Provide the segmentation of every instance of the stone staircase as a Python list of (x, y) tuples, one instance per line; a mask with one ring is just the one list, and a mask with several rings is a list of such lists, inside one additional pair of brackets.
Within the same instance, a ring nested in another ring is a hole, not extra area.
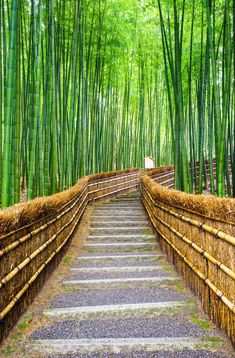
[(69, 276), (65, 277), (63, 281), (64, 292), (51, 300), (50, 307), (42, 313), (50, 323), (34, 331), (26, 343), (26, 352), (30, 352), (28, 357), (70, 357), (91, 358), (98, 357), (102, 358), (131, 357), (139, 358), (160, 357), (226, 357), (223, 339), (219, 331), (215, 328), (204, 318), (199, 317), (199, 313), (196, 301), (182, 286), (181, 280), (167, 262), (160, 250), (159, 243), (150, 225), (138, 193), (130, 194), (101, 204), (96, 204), (92, 214), (89, 235), (83, 247), (83, 253), (74, 259)]

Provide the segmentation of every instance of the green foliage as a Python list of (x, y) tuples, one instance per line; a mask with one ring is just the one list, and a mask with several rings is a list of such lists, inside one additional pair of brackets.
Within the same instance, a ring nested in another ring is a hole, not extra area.
[[(156, 26), (157, 9), (149, 3), (144, 4), (137, 0), (100, 0), (93, 2), (86, 0), (65, 0), (18, 1), (20, 7), (16, 9), (14, 0), (9, 1), (10, 17), (7, 16), (7, 0), (3, 0), (0, 15), (0, 43), (12, 41), (7, 47), (1, 46), (1, 72), (6, 81), (1, 83), (1, 115), (4, 119), (3, 126), (2, 145), (4, 141), (3, 159), (0, 163), (3, 170), (2, 195), (2, 207), (15, 203), (11, 193), (15, 191), (15, 201), (19, 201), (19, 194), (22, 187), (27, 187), (29, 199), (43, 195), (47, 195), (72, 186), (82, 175), (132, 166), (143, 166), (143, 159), (145, 155), (159, 156), (157, 163), (161, 164), (160, 149), (163, 142), (160, 133), (164, 132), (165, 119), (161, 102), (165, 96), (163, 78), (161, 72), (162, 54), (158, 51), (161, 47), (159, 30)], [(17, 104), (17, 122), (15, 123), (15, 104), (15, 100)], [(161, 126), (157, 132), (156, 126)]]
[[(204, 177), (205, 159), (210, 161), (210, 181), (212, 193), (216, 189), (219, 196), (235, 193), (235, 168), (232, 173), (233, 185), (230, 189), (228, 158), (234, 162), (234, 40), (232, 36), (232, 2), (228, 0), (211, 0), (178, 1), (102, 0), (93, 1), (85, 0), (1, 0), (0, 12), (0, 115), (3, 120), (0, 124), (0, 172), (2, 208), (19, 201), (21, 189), (27, 187), (29, 199), (63, 190), (74, 184), (81, 176), (92, 173), (135, 166), (142, 167), (144, 155), (156, 157), (158, 166), (175, 162), (176, 176), (176, 188), (201, 192), (206, 184)], [(216, 155), (218, 162), (215, 174), (212, 169), (212, 160)], [(195, 162), (201, 160), (198, 177)]]

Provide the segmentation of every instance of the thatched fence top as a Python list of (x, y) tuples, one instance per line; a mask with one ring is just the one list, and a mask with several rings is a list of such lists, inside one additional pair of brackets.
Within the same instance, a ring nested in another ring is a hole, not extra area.
[(235, 219), (235, 200), (228, 198), (220, 198), (210, 195), (193, 195), (170, 189), (158, 183), (155, 178), (162, 177), (162, 173), (172, 173), (172, 166), (149, 171), (141, 176), (141, 190), (143, 203), (154, 226), (159, 235), (163, 250), (171, 261), (175, 264), (176, 268), (183, 276), (187, 285), (200, 297), (204, 308), (219, 327), (226, 330), (231, 339), (235, 344)]
[(69, 244), (79, 222), (89, 202), (96, 200), (102, 200), (141, 186), (142, 200), (151, 221), (159, 235), (163, 250), (175, 265), (177, 270), (182, 274), (187, 284), (201, 299), (204, 309), (221, 328), (226, 330), (234, 343), (235, 340), (235, 199), (221, 199), (213, 196), (191, 195), (171, 189), (174, 185), (174, 170), (172, 166), (154, 169), (142, 174), (137, 168), (88, 176), (83, 178), (72, 188), (61, 193), (20, 204), (0, 212), (0, 325), (0, 339), (4, 336), (42, 286), (45, 280), (58, 263)]
[(120, 171), (104, 173), (85, 177), (69, 190), (47, 197), (40, 198), (11, 207), (0, 212), (0, 288), (1, 292), (0, 299), (0, 339), (3, 338), (39, 290), (50, 273), (57, 265), (64, 253), (89, 202), (110, 197), (137, 187), (140, 179), (138, 169), (130, 169)]

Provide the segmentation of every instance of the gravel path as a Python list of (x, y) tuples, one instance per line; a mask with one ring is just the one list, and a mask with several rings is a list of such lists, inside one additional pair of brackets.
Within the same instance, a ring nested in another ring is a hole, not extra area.
[[(142, 258), (147, 258), (151, 257), (152, 258), (155, 253), (155, 252), (150, 251), (152, 252), (137, 252), (139, 253), (133, 252), (127, 252), (125, 256), (136, 258), (136, 256), (142, 256)], [(99, 253), (101, 252), (95, 252), (97, 253), (93, 254), (94, 259), (98, 256), (106, 256), (108, 260), (109, 256), (110, 258), (110, 254), (109, 252), (105, 252)], [(114, 254), (113, 252), (111, 256), (114, 257), (122, 256), (124, 255), (123, 252), (115, 252)], [(90, 253), (86, 253), (81, 255), (77, 258), (83, 258), (90, 257)]]
[[(86, 279), (84, 280), (91, 279), (103, 279), (126, 278), (130, 278), (143, 277), (143, 273), (139, 272), (130, 272), (110, 273), (99, 273), (98, 271), (92, 274), (82, 273), (70, 275), (65, 279), (68, 280), (77, 280)], [(144, 276), (147, 277), (166, 277), (171, 276), (171, 274), (167, 272), (163, 272), (162, 270), (155, 270), (157, 271), (148, 272), (144, 272)]]
[[(111, 354), (113, 355), (102, 353), (96, 353), (87, 355), (81, 354), (77, 355), (66, 355), (66, 358), (227, 358), (227, 357), (224, 353), (220, 352), (219, 353), (213, 352), (206, 350), (179, 350), (181, 351), (167, 352), (162, 351), (148, 352), (144, 351), (129, 353)], [(58, 358), (62, 356), (54, 355), (52, 356), (47, 357), (49, 358)]]
[(87, 291), (71, 292), (63, 294), (56, 296), (54, 300), (50, 304), (50, 308), (55, 308), (74, 307), (74, 305), (79, 306), (89, 306), (113, 304), (123, 304), (145, 302), (160, 302), (181, 301), (185, 299), (191, 299), (191, 296), (188, 296), (179, 292), (167, 289), (150, 288), (149, 287), (147, 291), (146, 288), (142, 288), (124, 289), (120, 288), (118, 289), (108, 290)]
[[(95, 260), (91, 261), (79, 260), (77, 261), (82, 263), (81, 264), (77, 264), (72, 266), (72, 268), (93, 268), (116, 267), (120, 267), (120, 261), (118, 261), (111, 259), (105, 258), (107, 259), (102, 260), (102, 262)], [(144, 264), (145, 267), (154, 265), (158, 266), (160, 263), (161, 259), (156, 257), (152, 257), (154, 258), (145, 258), (145, 260), (138, 258), (134, 259), (134, 258), (126, 260), (123, 262), (123, 266), (127, 267), (131, 267), (135, 265), (139, 267), (139, 264)]]
[(212, 330), (206, 330), (184, 319), (178, 318), (175, 319), (164, 317), (154, 319), (148, 318), (110, 319), (104, 319), (82, 320), (78, 321), (74, 320), (67, 320), (55, 323), (32, 334), (32, 339), (80, 339), (85, 338), (89, 339), (94, 338), (123, 338), (127, 337), (131, 338), (168, 337), (201, 337), (212, 336), (215, 332)]

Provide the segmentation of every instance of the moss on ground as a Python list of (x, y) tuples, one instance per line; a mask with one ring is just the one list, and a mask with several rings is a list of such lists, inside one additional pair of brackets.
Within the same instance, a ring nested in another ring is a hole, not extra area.
[(144, 234), (147, 235), (152, 235), (153, 233), (151, 229), (149, 229), (145, 231)]
[(217, 349), (223, 346), (224, 342), (223, 341), (220, 337), (216, 336), (212, 337), (207, 337), (203, 338), (203, 342), (209, 346), (211, 348)]
[(68, 256), (65, 256), (63, 259), (63, 265), (67, 267), (68, 266), (71, 264), (72, 257)]
[(198, 326), (206, 330), (208, 330), (212, 329), (212, 326), (210, 322), (202, 319), (198, 317), (195, 315), (193, 315), (191, 321), (192, 319), (193, 324), (194, 323)]
[(181, 283), (177, 283), (174, 287), (178, 292), (183, 293), (185, 292), (185, 288), (184, 287)]
[(8, 346), (2, 350), (0, 352), (1, 353), (3, 357), (14, 356), (12, 355), (16, 352), (16, 348), (11, 345), (9, 346)]

